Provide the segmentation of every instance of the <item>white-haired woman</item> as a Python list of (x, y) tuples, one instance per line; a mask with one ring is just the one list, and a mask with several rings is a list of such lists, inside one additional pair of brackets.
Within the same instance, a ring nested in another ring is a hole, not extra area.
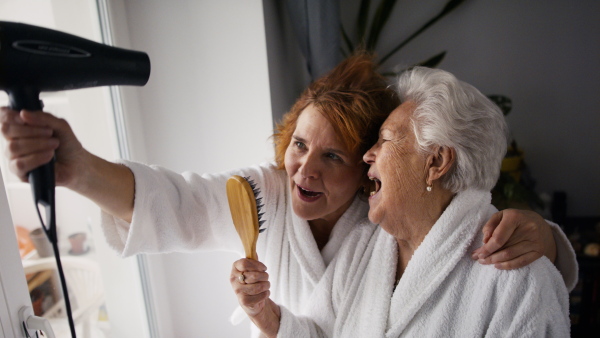
[(259, 270), (245, 273), (262, 282), (233, 287), (249, 294), (239, 299), (248, 314), (267, 336), (298, 337), (330, 336), (343, 337), (453, 336), (457, 337), (496, 336), (524, 337), (569, 335), (568, 293), (559, 273), (549, 260), (544, 257), (521, 269), (506, 272), (475, 263), (469, 255), (482, 239), (481, 229), (489, 217), (497, 211), (491, 204), (490, 191), (498, 178), (501, 161), (506, 151), (507, 129), (503, 116), (496, 106), (476, 89), (444, 71), (418, 67), (400, 77), (398, 90), (402, 103), (388, 118), (381, 128), (378, 142), (363, 157), (371, 166), (368, 176), (377, 184), (369, 199), (369, 219), (380, 227), (372, 226), (367, 222), (348, 236), (335, 261), (335, 267), (322, 282), (308, 304), (305, 317), (295, 316), (255, 291), (268, 286), (266, 273), (260, 263), (244, 260), (236, 262), (240, 268)]

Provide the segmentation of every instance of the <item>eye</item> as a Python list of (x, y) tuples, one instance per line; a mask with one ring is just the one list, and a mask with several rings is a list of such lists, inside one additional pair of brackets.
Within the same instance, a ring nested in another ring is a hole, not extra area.
[(307, 146), (304, 143), (299, 141), (295, 141), (294, 144), (297, 148), (302, 149), (303, 149)]
[(342, 158), (336, 154), (334, 153), (328, 152), (330, 153), (326, 153), (326, 157), (333, 160), (338, 161), (342, 161)]

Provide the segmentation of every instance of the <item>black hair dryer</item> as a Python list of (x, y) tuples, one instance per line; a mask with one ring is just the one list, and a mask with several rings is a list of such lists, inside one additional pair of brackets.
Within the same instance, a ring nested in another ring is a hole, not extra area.
[[(38, 97), (41, 91), (56, 91), (112, 85), (131, 85), (142, 86), (147, 83), (150, 72), (150, 60), (146, 53), (113, 47), (55, 30), (20, 23), (0, 21), (0, 89), (6, 91), (9, 97), (11, 110), (42, 110), (43, 104)], [(32, 186), (35, 202), (46, 206), (53, 204), (55, 184), (53, 162), (33, 170), (29, 175), (29, 180)]]

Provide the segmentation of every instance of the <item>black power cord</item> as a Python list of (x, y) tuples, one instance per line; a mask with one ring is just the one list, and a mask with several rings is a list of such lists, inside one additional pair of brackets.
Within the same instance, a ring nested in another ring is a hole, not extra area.
[[(37, 176), (33, 171), (29, 176), (32, 187), (36, 210), (43, 229), (52, 245), (59, 275), (63, 294), (68, 321), (72, 338), (76, 338), (76, 334), (75, 329), (66, 281), (63, 270), (59, 252), (56, 223), (56, 214), (54, 186), (54, 158), (51, 162), (35, 170), (41, 175)], [(40, 207), (44, 208), (46, 212), (46, 221), (49, 223), (46, 225), (40, 212)]]

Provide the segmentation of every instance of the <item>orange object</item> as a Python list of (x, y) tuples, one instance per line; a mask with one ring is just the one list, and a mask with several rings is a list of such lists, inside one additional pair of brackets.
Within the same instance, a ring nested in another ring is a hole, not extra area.
[(29, 230), (21, 226), (16, 225), (15, 228), (19, 249), (20, 254), (21, 258), (22, 258), (35, 249), (34, 245), (29, 236)]

